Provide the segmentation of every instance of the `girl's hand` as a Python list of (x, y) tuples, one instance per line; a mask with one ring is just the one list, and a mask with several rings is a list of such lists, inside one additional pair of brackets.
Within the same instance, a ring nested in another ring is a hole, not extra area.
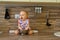
[(22, 30), (22, 28), (20, 26), (18, 29)]
[(31, 30), (31, 28), (30, 27), (26, 27), (25, 30), (29, 30), (27, 29)]
[(22, 30), (21, 26), (20, 25), (20, 18), (18, 21), (18, 29)]

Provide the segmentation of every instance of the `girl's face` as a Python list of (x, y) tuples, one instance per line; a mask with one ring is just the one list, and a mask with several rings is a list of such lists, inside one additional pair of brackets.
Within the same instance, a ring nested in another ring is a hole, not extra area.
[(27, 17), (27, 13), (25, 11), (21, 11), (20, 14), (20, 19), (25, 20)]

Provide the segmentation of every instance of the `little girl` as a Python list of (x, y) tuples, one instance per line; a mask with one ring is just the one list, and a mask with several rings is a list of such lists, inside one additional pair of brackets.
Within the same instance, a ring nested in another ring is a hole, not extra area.
[(29, 24), (28, 13), (27, 11), (20, 11), (20, 16), (18, 20), (18, 30), (15, 31), (15, 34), (19, 34), (23, 33), (28, 34), (32, 34), (31, 28), (30, 28)]

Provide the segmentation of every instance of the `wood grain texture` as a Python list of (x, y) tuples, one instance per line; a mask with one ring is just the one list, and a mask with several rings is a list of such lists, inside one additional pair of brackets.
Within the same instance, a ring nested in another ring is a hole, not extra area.
[[(57, 23), (59, 24), (58, 22), (60, 22), (60, 20), (59, 21), (57, 19), (60, 19), (60, 9), (59, 9), (60, 7), (57, 7), (57, 8), (56, 7), (50, 7), (49, 6), (47, 7), (47, 6), (43, 7), (42, 13), (40, 14), (34, 12), (34, 7), (11, 7), (9, 8), (9, 13), (11, 18), (9, 20), (4, 19), (4, 16), (5, 16), (5, 7), (4, 6), (0, 6), (1, 8), (0, 8), (0, 27), (2, 27), (2, 28), (0, 28), (0, 30), (3, 30), (4, 29), (5, 30), (7, 28), (8, 29), (10, 28), (10, 29), (17, 29), (17, 19), (15, 19), (15, 14), (19, 14), (19, 13), (21, 10), (25, 10), (29, 12), (29, 18), (30, 18), (30, 26), (32, 29), (38, 29), (38, 30), (42, 30), (48, 28), (48, 26), (46, 26), (46, 15), (47, 15), (47, 11), (49, 11), (49, 22), (51, 25), (50, 27), (53, 29), (56, 30), (56, 27), (57, 29), (60, 30), (60, 28), (58, 26), (60, 26), (60, 25), (58, 25), (56, 26)], [(35, 15), (32, 18), (31, 15)], [(5, 28), (5, 27), (7, 27)], [(55, 8), (56, 8), (56, 9)], [(3, 28), (4, 27), (4, 28)], [(5, 29), (4, 28), (5, 28)]]

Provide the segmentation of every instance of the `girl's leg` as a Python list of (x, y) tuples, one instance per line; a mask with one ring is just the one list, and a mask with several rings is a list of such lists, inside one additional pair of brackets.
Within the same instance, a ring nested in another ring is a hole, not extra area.
[(15, 34), (18, 35), (19, 34), (19, 30), (17, 30), (19, 29), (15, 30)]
[(24, 30), (28, 31), (28, 34), (31, 35), (33, 33), (30, 27), (28, 27)]

